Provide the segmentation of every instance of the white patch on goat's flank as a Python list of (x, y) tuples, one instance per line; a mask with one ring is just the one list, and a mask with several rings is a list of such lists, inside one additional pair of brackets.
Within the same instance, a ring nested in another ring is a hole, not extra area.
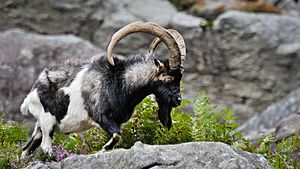
[(63, 90), (66, 95), (69, 95), (70, 102), (69, 103), (68, 110), (65, 117), (61, 120), (59, 125), (58, 126), (59, 132), (66, 133), (76, 132), (80, 132), (95, 126), (92, 125), (93, 122), (89, 116), (87, 111), (84, 106), (84, 101), (82, 95), (82, 91), (81, 91), (83, 79), (88, 69), (89, 68), (84, 68), (77, 74), (75, 78), (72, 82), (69, 87), (65, 87), (60, 90)]
[(150, 64), (135, 64), (128, 68), (125, 74), (125, 79), (127, 84), (131, 86), (140, 85), (144, 85), (148, 83), (152, 80), (154, 79), (157, 74), (158, 69), (157, 68), (155, 65), (148, 63)]

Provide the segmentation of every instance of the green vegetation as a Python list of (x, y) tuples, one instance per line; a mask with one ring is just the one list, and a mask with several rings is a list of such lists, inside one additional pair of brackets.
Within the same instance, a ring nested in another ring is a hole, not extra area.
[[(116, 148), (129, 148), (137, 141), (141, 141), (148, 144), (174, 144), (195, 141), (209, 141), (222, 142), (243, 150), (264, 155), (274, 167), (279, 169), (284, 168), (295, 168), (300, 167), (299, 157), (298, 153), (300, 146), (300, 136), (296, 135), (285, 139), (277, 143), (271, 135), (261, 140), (257, 146), (250, 145), (249, 141), (243, 138), (242, 134), (236, 131), (238, 125), (235, 121), (236, 118), (233, 112), (227, 109), (221, 110), (215, 105), (211, 101), (206, 95), (200, 94), (195, 100), (193, 105), (194, 109), (194, 114), (182, 112), (180, 106), (172, 111), (173, 127), (169, 130), (162, 126), (157, 116), (156, 112), (158, 108), (156, 102), (147, 97), (137, 106), (133, 115), (129, 122), (125, 123), (122, 127), (122, 139)], [(107, 134), (103, 130), (95, 128), (80, 134), (60, 135), (54, 135), (54, 153), (53, 157), (46, 157), (47, 160), (59, 161), (74, 154), (90, 154), (99, 151), (104, 144), (109, 139)], [(21, 143), (24, 144), (28, 131), (23, 124), (19, 124), (15, 122), (4, 123), (1, 117), (0, 122), (0, 168), (19, 168), (25, 165), (19, 162), (19, 158), (21, 151)], [(36, 159), (46, 160), (40, 150), (31, 160)], [(182, 105), (189, 104), (189, 101), (184, 100)]]
[(16, 168), (20, 165), (19, 160), (19, 159), (21, 152), (21, 143), (27, 140), (27, 136), (28, 130), (24, 125), (23, 123), (20, 124), (16, 122), (11, 121), (5, 123), (2, 116), (0, 116), (0, 168)]

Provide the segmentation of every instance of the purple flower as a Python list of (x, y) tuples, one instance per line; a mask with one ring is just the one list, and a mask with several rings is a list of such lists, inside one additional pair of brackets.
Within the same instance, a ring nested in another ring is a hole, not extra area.
[(60, 161), (68, 157), (70, 157), (76, 154), (72, 153), (71, 153), (64, 149), (60, 146), (58, 147), (56, 147), (56, 161)]
[(18, 168), (16, 164), (15, 163), (11, 163), (10, 166), (12, 168)]

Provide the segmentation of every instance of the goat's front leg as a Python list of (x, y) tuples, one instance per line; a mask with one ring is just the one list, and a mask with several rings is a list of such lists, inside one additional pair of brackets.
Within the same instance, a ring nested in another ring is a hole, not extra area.
[(116, 144), (118, 143), (121, 138), (120, 131), (120, 127), (114, 121), (110, 120), (105, 116), (102, 116), (101, 122), (99, 123), (102, 128), (108, 133), (109, 133), (110, 137), (111, 137), (109, 141), (102, 147), (102, 150), (109, 150), (113, 149)]

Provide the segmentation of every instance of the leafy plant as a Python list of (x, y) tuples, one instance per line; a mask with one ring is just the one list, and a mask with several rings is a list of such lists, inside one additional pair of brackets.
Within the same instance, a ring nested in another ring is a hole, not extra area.
[(79, 134), (75, 133), (69, 135), (55, 134), (54, 137), (54, 141), (55, 145), (60, 146), (61, 146), (62, 149), (75, 154), (87, 154), (94, 153), (100, 150), (101, 150), (102, 146), (108, 141), (109, 137), (107, 133), (103, 130), (98, 128), (94, 128), (92, 129), (87, 131)]
[(242, 139), (242, 134), (236, 131), (238, 124), (233, 121), (237, 118), (231, 110), (225, 109), (218, 111), (216, 105), (212, 104), (210, 99), (205, 95), (201, 94), (195, 99), (194, 106), (193, 126), (193, 130), (192, 130), (194, 141), (216, 141), (223, 142), (228, 144), (232, 144), (237, 141)]
[(0, 117), (0, 168), (17, 168), (22, 164), (18, 161), (21, 153), (21, 145), (27, 138), (28, 129), (24, 126), (24, 123), (19, 123), (12, 121), (5, 123), (3, 117)]
[(263, 139), (263, 140), (260, 144), (259, 149), (255, 152), (258, 153), (263, 154), (275, 168), (280, 169), (284, 169), (289, 168), (291, 169), (300, 167), (300, 160), (299, 162), (300, 157), (299, 153), (300, 147), (300, 136), (298, 135), (292, 136), (284, 139), (278, 142), (276, 142), (274, 138), (270, 135)]

